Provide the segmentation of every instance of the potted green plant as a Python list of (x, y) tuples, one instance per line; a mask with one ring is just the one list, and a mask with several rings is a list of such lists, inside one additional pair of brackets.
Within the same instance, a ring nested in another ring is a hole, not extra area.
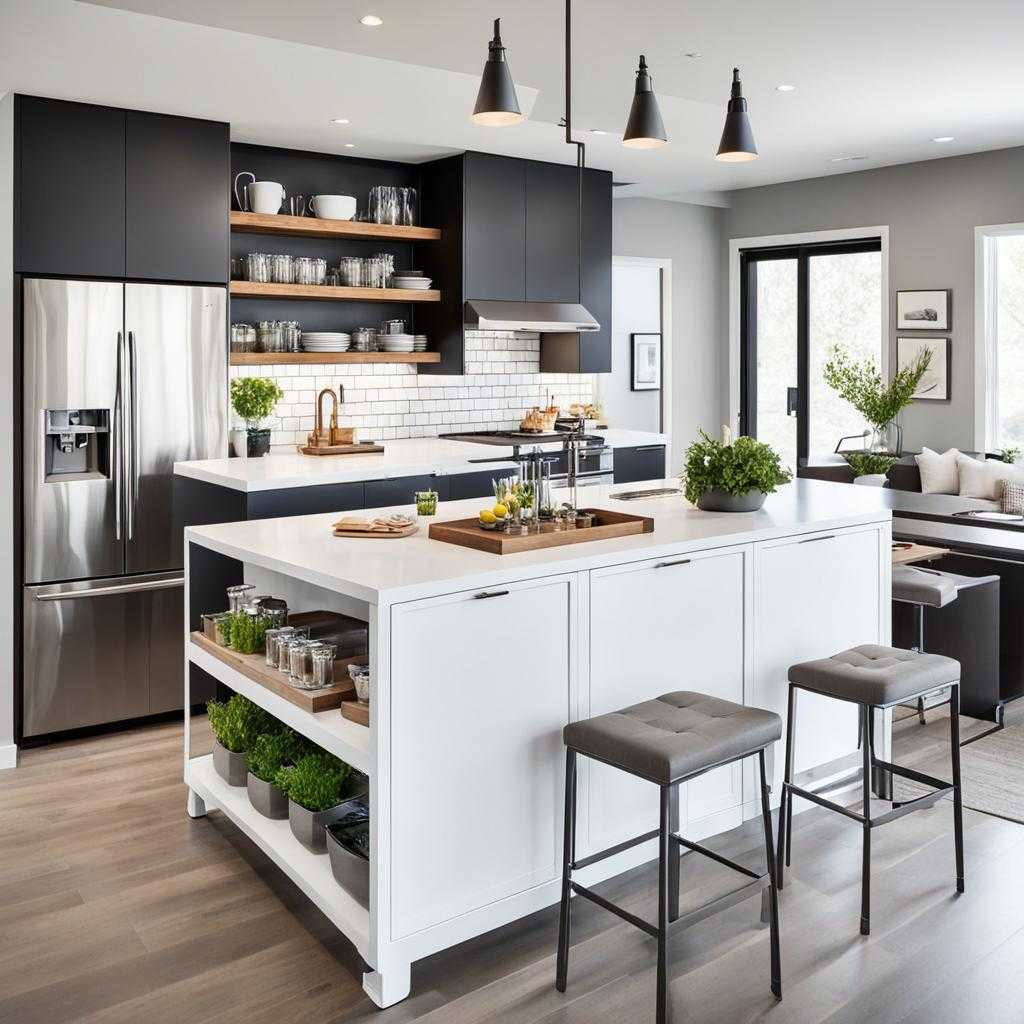
[(246, 754), (260, 734), (271, 730), (274, 720), (268, 713), (240, 694), (235, 694), (226, 702), (212, 700), (208, 702), (207, 709), (210, 723), (215, 739), (213, 747), (213, 760), (216, 771), (231, 786), (245, 786), (247, 779), (247, 765)]
[(732, 440), (728, 427), (723, 427), (723, 441), (717, 441), (702, 431), (686, 452), (683, 475), (685, 497), (704, 511), (747, 512), (759, 509), (763, 504), (766, 496), (791, 479), (791, 474), (782, 467), (779, 455), (768, 445), (746, 436)]
[(843, 346), (832, 346), (823, 373), (824, 381), (862, 415), (873, 430), (869, 450), (898, 456), (902, 454), (902, 429), (896, 420), (900, 411), (910, 403), (931, 363), (932, 351), (924, 348), (912, 363), (898, 370), (886, 385), (872, 357), (855, 362)]
[(313, 852), (326, 853), (325, 827), (345, 815), (350, 800), (365, 792), (364, 777), (353, 772), (349, 765), (323, 750), (302, 755), (294, 765), (281, 768), (275, 778), (275, 784), (288, 796), (288, 815), (291, 828), (297, 839)]
[(276, 404), (283, 396), (283, 392), (274, 380), (269, 378), (251, 377), (241, 377), (232, 379), (230, 389), (232, 406), (236, 414), (246, 422), (246, 453), (250, 458), (265, 455), (269, 451), (271, 431), (260, 427), (261, 421), (270, 416)]
[(854, 483), (863, 485), (876, 486), (885, 486), (888, 471), (897, 460), (896, 456), (882, 453), (866, 451), (859, 452), (843, 452), (843, 457), (853, 470), (855, 474)]
[(300, 759), (306, 748), (305, 740), (285, 725), (276, 730), (260, 734), (255, 740), (247, 756), (247, 790), (250, 802), (254, 809), (268, 818), (282, 820), (288, 817), (288, 797), (275, 783), (275, 778), (282, 768), (293, 764)]

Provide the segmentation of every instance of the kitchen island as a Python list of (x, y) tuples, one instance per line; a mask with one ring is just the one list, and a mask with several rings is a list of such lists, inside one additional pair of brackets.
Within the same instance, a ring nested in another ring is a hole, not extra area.
[[(367, 910), (335, 882), (326, 858), (309, 853), (290, 836), (287, 823), (264, 819), (214, 772), (209, 755), (195, 756), (186, 730), (185, 775), (193, 817), (218, 808), (271, 857), (355, 945), (368, 966), (363, 985), (378, 1005), (388, 1006), (408, 995), (413, 961), (558, 902), (561, 852), (562, 727), (569, 721), (600, 714), (671, 690), (691, 689), (785, 713), (788, 665), (860, 643), (889, 642), (891, 518), (871, 493), (800, 479), (780, 489), (760, 512), (735, 515), (698, 512), (676, 494), (627, 502), (613, 497), (622, 487), (588, 488), (587, 505), (651, 517), (653, 533), (502, 556), (427, 539), (426, 527), (407, 539), (369, 540), (332, 537), (336, 513), (195, 527), (186, 532), (186, 587), (200, 587), (211, 556), (238, 563), (259, 592), (285, 597), (293, 610), (329, 609), (368, 622), (372, 691), (369, 728), (345, 720), (336, 710), (309, 714), (254, 682), (193, 640), (186, 643), (186, 707), (191, 665), (196, 665), (369, 776), (371, 825), (370, 896)], [(581, 857), (649, 830), (657, 820), (657, 790), (596, 763), (586, 763), (580, 774), (578, 843)], [(693, 840), (724, 831), (759, 813), (752, 771), (739, 765), (723, 767), (684, 786), (680, 801), (681, 831)], [(797, 707), (798, 772), (817, 779), (834, 777), (857, 746), (856, 709), (805, 695)], [(647, 843), (578, 873), (588, 885), (655, 856)], [(480, 500), (441, 503), (438, 521), (474, 515)], [(773, 767), (776, 794), (783, 766), (777, 757)], [(883, 728), (878, 756), (889, 754)]]

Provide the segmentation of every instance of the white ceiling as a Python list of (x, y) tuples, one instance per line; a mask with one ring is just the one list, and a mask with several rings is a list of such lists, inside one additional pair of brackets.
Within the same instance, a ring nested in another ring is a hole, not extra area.
[[(614, 170), (616, 180), (636, 183), (621, 193), (716, 203), (726, 190), (1024, 144), (1024, 64), (1018, 55), (1024, 32), (1024, 2), (1015, 0), (755, 0), (577, 0), (574, 35), (574, 120), (588, 144), (588, 164)], [(556, 125), (563, 112), (563, 5), (551, 0), (260, 0), (0, 0), (0, 88), (230, 120), (234, 139), (357, 155), (419, 160), (462, 149), (476, 149), (571, 163), (576, 157)], [(468, 122), (494, 16), (498, 16), (527, 123), (503, 129), (477, 127)], [(657, 151), (627, 151), (615, 135), (595, 136), (589, 127), (620, 134), (628, 111), (637, 57), (642, 51), (648, 58), (671, 143)], [(741, 66), (760, 158), (751, 164), (719, 164), (714, 160), (733, 64)], [(385, 19), (380, 28), (364, 28), (357, 19), (371, 11)], [(329, 124), (334, 116), (352, 119), (346, 128)], [(953, 143), (933, 144), (931, 137), (955, 135)], [(798, 86), (793, 93), (778, 93), (781, 82)], [(853, 155), (867, 160), (832, 162)]]

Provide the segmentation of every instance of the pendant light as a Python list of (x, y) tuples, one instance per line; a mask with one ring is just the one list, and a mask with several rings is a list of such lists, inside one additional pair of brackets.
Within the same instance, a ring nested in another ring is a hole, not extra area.
[(623, 145), (631, 148), (648, 149), (658, 148), (667, 142), (667, 136), (654, 91), (645, 56), (641, 55), (639, 59), (639, 66), (636, 74), (635, 91), (624, 135), (622, 141)]
[(477, 98), (471, 120), (475, 124), (487, 126), (503, 126), (519, 123), (524, 119), (519, 106), (514, 84), (505, 57), (505, 50), (500, 39), (500, 18), (494, 20), (494, 35), (488, 46), (488, 56), (482, 75)]
[(743, 96), (739, 69), (734, 67), (731, 95), (728, 105), (724, 129), (716, 156), (717, 160), (725, 162), (744, 162), (756, 159), (758, 154), (747, 111), (747, 101)]

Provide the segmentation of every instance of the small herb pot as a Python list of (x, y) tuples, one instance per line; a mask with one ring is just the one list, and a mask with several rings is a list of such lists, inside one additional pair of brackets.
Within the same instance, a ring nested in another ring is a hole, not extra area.
[(248, 457), (260, 457), (268, 454), (270, 449), (271, 431), (268, 429), (249, 429), (247, 432), (247, 453)]
[(213, 746), (213, 762), (216, 771), (230, 786), (241, 787), (246, 785), (248, 772), (247, 767), (247, 756), (245, 752), (234, 752), (230, 751), (215, 739)]
[(325, 832), (332, 873), (339, 884), (364, 907), (369, 906), (369, 859), (356, 845), (355, 833), (359, 833), (364, 840), (369, 821), (364, 821), (351, 824), (339, 822), (328, 826)]
[(246, 784), (249, 800), (254, 809), (267, 818), (278, 820), (283, 820), (289, 817), (289, 801), (284, 792), (272, 783), (266, 782), (248, 771)]
[(733, 495), (721, 490), (713, 489), (701, 494), (696, 503), (698, 508), (704, 511), (727, 512), (750, 512), (758, 510), (763, 506), (767, 496), (763, 491), (753, 489), (740, 495)]
[(314, 853), (326, 853), (326, 827), (349, 814), (358, 807), (365, 807), (367, 789), (365, 785), (359, 785), (358, 789), (335, 806), (319, 812), (313, 812), (289, 799), (288, 804), (288, 818), (293, 833), (300, 842)]

